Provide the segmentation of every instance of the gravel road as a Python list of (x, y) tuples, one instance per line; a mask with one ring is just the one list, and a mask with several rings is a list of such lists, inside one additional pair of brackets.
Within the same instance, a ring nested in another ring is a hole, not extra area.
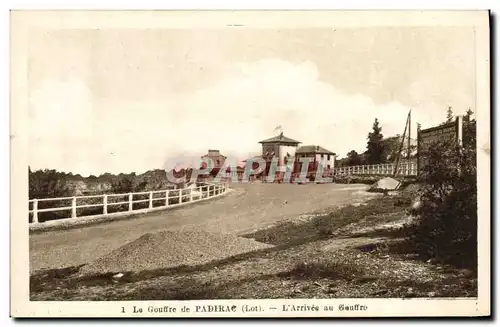
[(186, 207), (147, 214), (132, 218), (72, 229), (30, 234), (30, 272), (41, 269), (67, 267), (91, 262), (148, 233), (153, 233), (164, 230), (176, 230), (181, 231), (198, 230), (239, 235), (284, 220), (293, 219), (305, 214), (328, 209), (335, 206), (361, 202), (367, 195), (359, 191), (366, 189), (366, 185), (317, 184), (303, 185), (253, 183), (255, 184), (235, 184), (231, 186), (234, 190), (226, 196), (207, 202), (202, 202)]

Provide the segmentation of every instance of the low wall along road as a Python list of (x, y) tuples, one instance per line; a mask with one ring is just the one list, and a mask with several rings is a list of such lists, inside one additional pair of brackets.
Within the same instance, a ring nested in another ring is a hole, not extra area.
[[(388, 164), (368, 165), (355, 166), (351, 166), (335, 168), (334, 173), (337, 176), (347, 175), (360, 176), (393, 176), (395, 173), (396, 166), (393, 162)], [(409, 163), (400, 163), (398, 167), (398, 176), (417, 176), (417, 161), (413, 161)]]

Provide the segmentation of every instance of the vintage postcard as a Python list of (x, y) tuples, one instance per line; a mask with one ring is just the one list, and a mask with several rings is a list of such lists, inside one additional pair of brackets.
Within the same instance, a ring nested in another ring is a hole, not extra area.
[(490, 316), (490, 102), (489, 13), (485, 11), (11, 11), (11, 317), (311, 317)]

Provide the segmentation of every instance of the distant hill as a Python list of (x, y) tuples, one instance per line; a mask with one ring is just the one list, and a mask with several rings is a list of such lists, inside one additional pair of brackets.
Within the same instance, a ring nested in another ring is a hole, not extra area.
[(108, 173), (97, 176), (92, 175), (87, 177), (83, 177), (79, 174), (67, 173), (48, 169), (33, 171), (29, 167), (29, 198), (44, 198), (87, 195), (110, 193), (123, 193), (162, 190), (172, 188), (173, 184), (168, 181), (164, 170), (159, 169), (151, 170), (139, 175), (135, 173), (125, 174), (122, 173), (117, 175)]

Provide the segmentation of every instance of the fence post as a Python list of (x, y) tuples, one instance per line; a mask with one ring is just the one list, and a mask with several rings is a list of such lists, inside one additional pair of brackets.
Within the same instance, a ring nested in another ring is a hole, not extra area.
[(103, 213), (104, 215), (108, 214), (107, 208), (108, 198), (107, 194), (104, 194), (103, 197)]
[(165, 199), (165, 206), (168, 207), (169, 203), (169, 191), (171, 190), (166, 190)]
[(129, 211), (133, 211), (133, 194), (131, 193), (129, 193)]
[(33, 201), (32, 223), (38, 223), (38, 201), (39, 200), (35, 199)]
[(203, 186), (198, 187), (199, 191), (199, 199), (202, 199), (203, 198), (203, 194), (202, 187)]
[(179, 204), (182, 204), (182, 193), (183, 189), (179, 189)]
[(76, 218), (77, 217), (76, 210), (76, 197), (73, 197), (72, 200), (72, 214), (71, 216), (72, 218)]
[(194, 201), (193, 200), (193, 189), (190, 189), (189, 203), (190, 202)]
[(153, 207), (153, 194), (152, 190), (149, 194), (149, 209), (152, 209)]

